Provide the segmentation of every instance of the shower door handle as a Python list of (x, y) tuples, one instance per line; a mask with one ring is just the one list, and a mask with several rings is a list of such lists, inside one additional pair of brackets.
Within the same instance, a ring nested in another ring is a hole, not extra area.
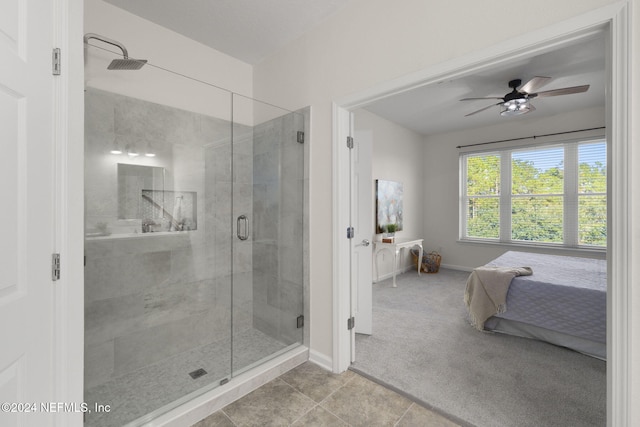
[[(247, 240), (249, 236), (249, 221), (246, 215), (240, 215), (237, 219), (237, 237), (241, 240)], [(242, 232), (241, 228), (243, 228)], [(244, 227), (241, 226), (244, 225)]]

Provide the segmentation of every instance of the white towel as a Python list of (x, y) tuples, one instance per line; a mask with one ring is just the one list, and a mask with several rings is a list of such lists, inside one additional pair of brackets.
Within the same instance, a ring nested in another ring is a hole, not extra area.
[(182, 204), (183, 196), (178, 196), (175, 200), (173, 212), (173, 220), (171, 228), (172, 231), (180, 231), (179, 223), (180, 225), (183, 219), (182, 216)]

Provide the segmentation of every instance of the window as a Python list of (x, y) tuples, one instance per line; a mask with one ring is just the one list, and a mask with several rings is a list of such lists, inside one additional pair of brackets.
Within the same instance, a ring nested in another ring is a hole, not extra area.
[(490, 154), (481, 156), (469, 156), (466, 163), (467, 171), (466, 189), (467, 237), (490, 238), (499, 239), (500, 216), (499, 212), (500, 202), (500, 154)]
[(509, 243), (558, 245), (568, 247), (605, 247), (607, 226), (606, 219), (607, 206), (606, 179), (606, 142), (602, 140), (593, 141), (571, 142), (533, 147), (503, 149), (491, 152), (475, 153), (465, 153), (461, 155), (462, 180), (461, 193), (461, 239), (466, 240), (476, 240)]

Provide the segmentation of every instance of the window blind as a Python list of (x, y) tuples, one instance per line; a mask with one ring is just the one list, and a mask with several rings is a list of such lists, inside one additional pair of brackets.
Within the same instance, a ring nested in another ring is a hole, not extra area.
[(606, 247), (606, 207), (607, 203), (606, 184), (606, 142), (602, 140), (558, 143), (533, 147), (502, 149), (491, 152), (462, 154), (461, 219), (461, 238), (499, 241), (504, 242), (559, 245), (571, 247), (589, 246)]

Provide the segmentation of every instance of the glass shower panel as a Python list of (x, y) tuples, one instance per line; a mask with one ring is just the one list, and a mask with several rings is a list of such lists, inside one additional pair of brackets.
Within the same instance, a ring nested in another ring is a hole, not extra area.
[(110, 406), (109, 413), (87, 412), (85, 426), (120, 426), (130, 422), (141, 424), (211, 388), (231, 377), (231, 298), (232, 200), (231, 93), (147, 64), (139, 70), (106, 70), (114, 54), (90, 46), (86, 48), (85, 143), (85, 402)]
[(303, 151), (304, 123), (303, 115), (237, 95), (233, 95), (233, 213), (232, 276), (233, 330), (232, 334), (233, 376), (302, 343), (303, 338)]

